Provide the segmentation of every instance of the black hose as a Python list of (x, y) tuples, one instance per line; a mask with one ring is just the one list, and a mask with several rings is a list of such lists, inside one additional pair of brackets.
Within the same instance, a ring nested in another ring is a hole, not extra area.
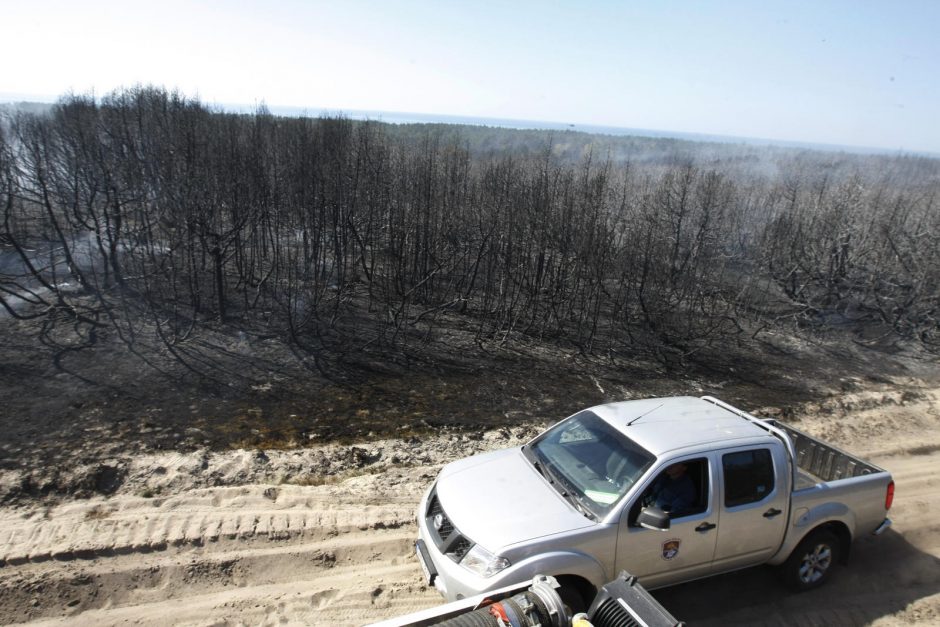
[(488, 608), (481, 608), (465, 614), (449, 619), (437, 624), (441, 627), (498, 627), (499, 623), (496, 617), (489, 613)]

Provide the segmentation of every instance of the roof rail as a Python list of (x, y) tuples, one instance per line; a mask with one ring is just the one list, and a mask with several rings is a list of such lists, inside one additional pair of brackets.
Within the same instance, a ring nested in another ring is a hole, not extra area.
[(739, 416), (772, 433), (782, 440), (789, 454), (793, 478), (794, 483), (797, 477), (796, 456), (795, 448), (791, 439), (787, 433), (782, 429), (750, 414), (712, 396), (703, 396), (699, 399), (709, 402), (725, 409)]

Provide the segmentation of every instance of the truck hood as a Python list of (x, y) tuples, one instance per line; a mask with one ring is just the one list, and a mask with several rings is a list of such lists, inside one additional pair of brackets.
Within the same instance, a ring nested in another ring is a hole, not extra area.
[(465, 537), (491, 551), (498, 551), (504, 547), (530, 539), (578, 529), (595, 524), (579, 512), (546, 481), (526, 460), (520, 448), (513, 448), (475, 456), (449, 464), (441, 471), (437, 484), (437, 496), (444, 511), (452, 523)]

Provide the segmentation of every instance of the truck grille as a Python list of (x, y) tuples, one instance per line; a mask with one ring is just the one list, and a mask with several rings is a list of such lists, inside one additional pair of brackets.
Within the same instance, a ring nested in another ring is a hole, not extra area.
[(443, 523), (440, 528), (436, 530), (441, 538), (446, 538), (454, 531), (454, 527), (452, 523), (445, 513), (436, 495), (436, 493), (432, 498), (427, 514), (432, 527), (434, 527), (434, 522), (433, 522), (437, 515), (441, 515), (443, 518)]
[(426, 522), (431, 538), (439, 550), (455, 562), (459, 562), (472, 547), (474, 543), (459, 532), (455, 527), (445, 512), (435, 492), (431, 493), (426, 513)]
[(473, 543), (468, 539), (462, 536), (459, 536), (453, 546), (451, 550), (450, 554), (456, 558), (455, 561), (458, 561), (463, 558), (472, 547)]

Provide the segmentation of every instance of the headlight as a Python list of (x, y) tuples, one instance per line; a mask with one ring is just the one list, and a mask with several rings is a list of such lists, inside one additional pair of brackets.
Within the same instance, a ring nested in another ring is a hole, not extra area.
[(510, 564), (508, 560), (502, 557), (497, 556), (488, 551), (479, 544), (475, 544), (467, 553), (459, 563), (472, 572), (483, 577), (489, 577), (507, 568)]

